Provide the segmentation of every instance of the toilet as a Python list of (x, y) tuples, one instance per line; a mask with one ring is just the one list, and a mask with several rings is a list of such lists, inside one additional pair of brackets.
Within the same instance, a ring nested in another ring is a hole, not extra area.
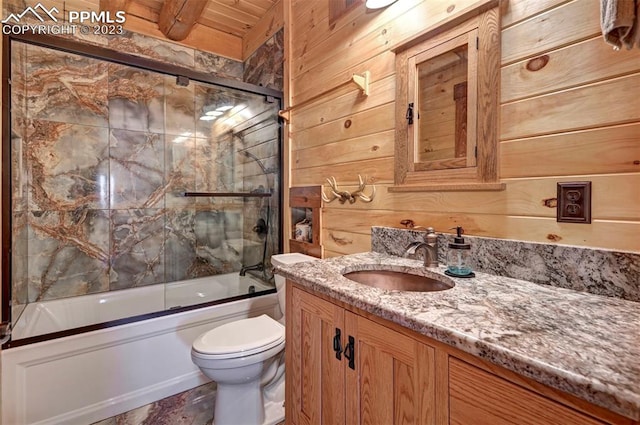
[[(274, 425), (284, 420), (284, 359), (285, 333), (284, 321), (285, 307), (285, 278), (276, 274), (275, 279), (277, 294), (282, 317), (277, 321), (266, 315), (234, 321), (215, 328), (199, 336), (193, 343), (191, 353), (193, 363), (197, 365), (205, 375), (217, 383), (217, 388), (214, 412), (214, 425)], [(317, 258), (297, 253), (272, 255), (271, 260), (273, 266), (280, 266), (314, 260)]]

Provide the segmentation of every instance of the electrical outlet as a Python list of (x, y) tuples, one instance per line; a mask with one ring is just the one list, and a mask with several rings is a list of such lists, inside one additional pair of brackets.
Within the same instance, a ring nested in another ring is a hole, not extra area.
[(557, 222), (583, 223), (591, 223), (591, 181), (585, 181), (583, 182), (561, 182), (557, 183)]

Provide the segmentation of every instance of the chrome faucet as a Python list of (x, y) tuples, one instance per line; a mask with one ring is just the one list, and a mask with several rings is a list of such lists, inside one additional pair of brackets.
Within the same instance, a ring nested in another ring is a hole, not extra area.
[(416, 241), (409, 244), (405, 250), (405, 255), (413, 255), (420, 249), (424, 249), (424, 267), (434, 268), (438, 267), (438, 250), (437, 235), (432, 227), (427, 227), (424, 241)]

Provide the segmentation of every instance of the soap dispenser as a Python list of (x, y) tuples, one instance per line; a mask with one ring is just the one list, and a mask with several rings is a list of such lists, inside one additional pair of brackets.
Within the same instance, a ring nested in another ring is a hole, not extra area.
[(457, 235), (452, 243), (449, 242), (447, 256), (447, 269), (444, 274), (454, 277), (462, 277), (464, 278), (475, 277), (475, 275), (472, 271), (471, 258), (471, 245), (465, 242), (464, 238), (462, 236), (463, 232), (463, 228), (459, 226), (455, 228), (457, 231)]

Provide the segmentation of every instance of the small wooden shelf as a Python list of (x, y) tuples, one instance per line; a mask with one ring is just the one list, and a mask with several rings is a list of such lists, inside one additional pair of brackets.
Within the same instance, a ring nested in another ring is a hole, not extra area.
[(318, 244), (311, 243), (300, 241), (293, 239), (289, 240), (290, 252), (296, 252), (316, 257), (322, 258), (322, 246)]
[(311, 211), (310, 217), (311, 221), (311, 242), (300, 241), (293, 238), (295, 227), (296, 219), (292, 219), (292, 229), (290, 229), (290, 235), (289, 246), (291, 251), (322, 258), (323, 252), (320, 238), (321, 222), (322, 194), (322, 186), (315, 186), (293, 187), (289, 189), (289, 203), (292, 210), (292, 217), (296, 210), (306, 210), (302, 215), (308, 216), (306, 209)]

